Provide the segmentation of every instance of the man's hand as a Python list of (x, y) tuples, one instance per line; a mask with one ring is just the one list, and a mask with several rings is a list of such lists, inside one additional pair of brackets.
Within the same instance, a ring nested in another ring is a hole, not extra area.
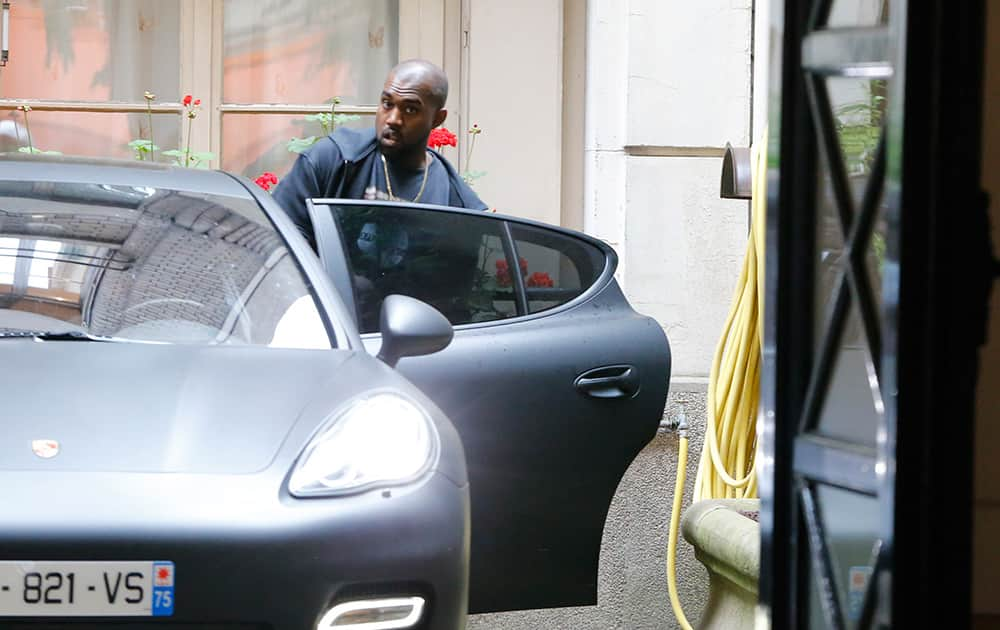
[(373, 186), (368, 186), (365, 190), (363, 199), (368, 200), (390, 200), (388, 194), (383, 191), (379, 190)]

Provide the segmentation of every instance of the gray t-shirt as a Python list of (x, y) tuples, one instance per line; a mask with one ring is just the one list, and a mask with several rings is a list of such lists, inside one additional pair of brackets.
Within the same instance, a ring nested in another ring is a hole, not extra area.
[(425, 169), (410, 170), (395, 164), (387, 159), (384, 166), (380, 155), (373, 162), (373, 167), (365, 197), (375, 199), (388, 199), (388, 188), (384, 171), (388, 170), (393, 195), (400, 201), (439, 205), (449, 205), (450, 184), (447, 172), (434, 151), (428, 150), (427, 180), (421, 193)]

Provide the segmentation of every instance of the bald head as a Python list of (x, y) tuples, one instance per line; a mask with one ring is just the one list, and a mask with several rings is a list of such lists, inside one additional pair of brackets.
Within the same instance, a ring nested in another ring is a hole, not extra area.
[(393, 160), (401, 159), (406, 163), (420, 165), (424, 163), (427, 141), (430, 130), (442, 124), (448, 115), (444, 106), (448, 95), (448, 81), (446, 75), (438, 66), (423, 60), (409, 60), (401, 63), (391, 70), (384, 84), (376, 117), (376, 132), (382, 154)]
[(406, 83), (412, 85), (418, 85), (426, 91), (426, 96), (438, 108), (444, 107), (447, 100), (449, 88), (447, 76), (441, 68), (431, 62), (420, 59), (410, 59), (400, 63), (391, 70), (386, 81)]

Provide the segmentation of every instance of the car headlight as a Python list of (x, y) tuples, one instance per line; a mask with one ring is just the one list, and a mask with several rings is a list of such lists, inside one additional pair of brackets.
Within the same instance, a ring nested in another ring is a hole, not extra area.
[(335, 416), (314, 436), (298, 459), (289, 481), (289, 490), (293, 495), (303, 497), (341, 494), (374, 486), (404, 483), (423, 474), (431, 465), (437, 450), (437, 434), (429, 418), (416, 404), (397, 394), (379, 393), (356, 400)]

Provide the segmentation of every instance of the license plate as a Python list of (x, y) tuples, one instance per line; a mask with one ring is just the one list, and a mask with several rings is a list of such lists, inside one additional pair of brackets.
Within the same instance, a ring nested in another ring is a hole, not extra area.
[(0, 616), (169, 616), (173, 614), (174, 600), (174, 563), (166, 561), (0, 561)]

